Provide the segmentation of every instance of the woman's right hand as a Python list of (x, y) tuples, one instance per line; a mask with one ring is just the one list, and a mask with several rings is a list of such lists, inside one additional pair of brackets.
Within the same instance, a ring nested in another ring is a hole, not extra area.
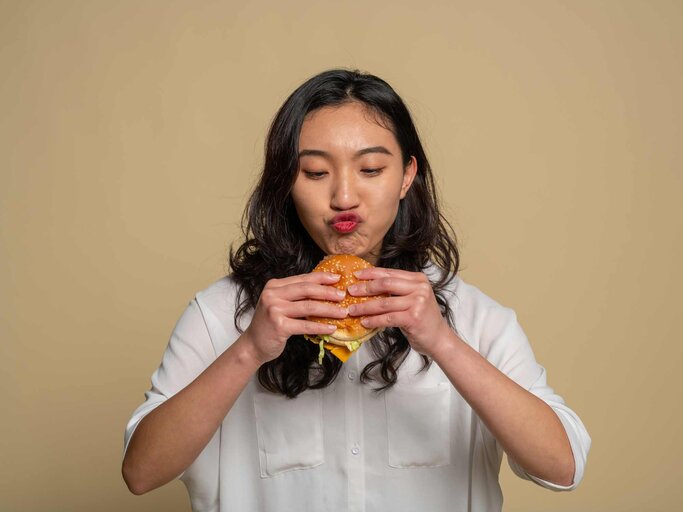
[[(136, 494), (143, 494), (172, 480), (192, 463), (206, 446), (259, 366), (281, 354), (288, 338), (295, 334), (331, 334), (335, 326), (304, 320), (307, 315), (342, 318), (348, 314), (334, 303), (342, 299), (333, 285), (341, 276), (321, 271), (268, 281), (257, 303), (251, 323), (242, 335), (192, 381), (147, 414), (140, 422), (129, 441), (122, 468), (124, 478), (130, 490)], [(176, 354), (172, 358), (177, 372), (170, 372), (163, 379), (183, 379), (188, 372), (185, 363), (199, 365), (194, 361), (183, 361)], [(174, 387), (178, 381), (169, 381), (167, 387)], [(193, 341), (184, 340), (180, 344)]]
[(348, 313), (347, 309), (323, 301), (340, 302), (346, 294), (332, 285), (340, 279), (339, 275), (326, 272), (311, 272), (311, 273), (269, 280), (263, 289), (250, 324), (245, 333), (253, 351), (253, 355), (260, 364), (276, 358), (283, 352), (287, 339), (295, 334), (328, 335), (335, 331), (336, 326), (306, 320), (307, 315), (334, 318), (345, 318)]

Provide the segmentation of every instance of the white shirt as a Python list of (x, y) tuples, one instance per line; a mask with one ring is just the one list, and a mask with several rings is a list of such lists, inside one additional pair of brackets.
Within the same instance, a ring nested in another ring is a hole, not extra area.
[[(397, 385), (378, 395), (358, 377), (372, 355), (366, 343), (345, 363), (336, 380), (323, 390), (307, 390), (293, 400), (264, 391), (253, 376), (218, 430), (196, 460), (178, 477), (186, 484), (194, 512), (252, 512), (259, 511), (334, 512), (497, 511), (503, 507), (498, 477), (503, 450), (435, 362), (427, 372), (418, 373), (423, 359), (412, 350), (400, 368)], [(508, 458), (514, 473), (552, 490), (572, 490), (581, 482), (591, 440), (581, 420), (547, 384), (545, 369), (538, 364), (513, 310), (502, 306), (457, 276), (445, 291), (455, 315), (456, 334), (508, 376), (547, 403), (556, 412), (567, 433), (574, 456), (576, 469), (573, 486), (563, 487), (530, 476)], [(190, 383), (240, 336), (234, 326), (236, 283), (227, 275), (196, 295), (177, 322), (145, 400), (132, 415), (125, 432), (124, 454), (136, 426), (145, 415)], [(251, 312), (243, 317), (240, 325), (245, 329), (251, 320)]]

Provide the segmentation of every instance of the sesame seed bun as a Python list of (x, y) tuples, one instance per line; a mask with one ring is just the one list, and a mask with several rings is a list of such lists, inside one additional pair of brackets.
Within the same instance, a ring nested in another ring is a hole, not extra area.
[[(321, 271), (335, 273), (341, 275), (340, 281), (331, 285), (338, 289), (346, 292), (345, 298), (339, 302), (330, 301), (329, 303), (344, 307), (386, 296), (386, 295), (355, 297), (350, 295), (347, 290), (349, 286), (361, 281), (353, 275), (353, 272), (366, 268), (374, 267), (371, 263), (357, 256), (349, 254), (327, 255), (312, 271), (317, 272)], [(333, 345), (347, 346), (351, 342), (363, 343), (384, 329), (380, 328), (369, 329), (360, 324), (362, 317), (356, 317), (348, 316), (342, 319), (334, 318), (328, 318), (309, 316), (309, 320), (337, 326), (337, 330), (324, 340)], [(313, 341), (319, 341), (316, 336), (306, 336)]]

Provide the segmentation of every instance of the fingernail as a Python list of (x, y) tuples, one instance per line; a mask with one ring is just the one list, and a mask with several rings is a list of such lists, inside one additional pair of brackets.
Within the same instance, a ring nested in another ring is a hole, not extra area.
[(353, 315), (356, 311), (357, 310), (357, 306), (353, 304), (349, 306), (348, 310), (349, 314)]
[(332, 281), (338, 281), (341, 277), (341, 275), (337, 274), (327, 274), (329, 280), (330, 279)]
[(356, 285), (351, 285), (353, 286), (349, 286), (347, 290), (348, 290), (349, 293), (356, 293), (358, 290), (358, 286)]
[(361, 324), (366, 327), (370, 327), (366, 324), (368, 324), (368, 322), (367, 318), (363, 318), (362, 320), (361, 318)]
[(341, 290), (337, 290), (336, 293), (338, 297), (343, 298), (345, 297), (346, 293), (345, 291)]
[(364, 271), (364, 269), (363, 269), (353, 272), (354, 276), (358, 278), (360, 278)]

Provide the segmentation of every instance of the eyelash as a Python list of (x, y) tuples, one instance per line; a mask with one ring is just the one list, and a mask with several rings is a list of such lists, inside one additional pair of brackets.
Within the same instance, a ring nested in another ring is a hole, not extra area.
[(321, 176), (325, 173), (322, 171), (317, 171), (319, 172), (313, 171), (303, 171), (303, 173), (307, 178), (312, 179), (320, 179), (324, 176)]
[[(303, 173), (307, 178), (315, 180), (322, 179), (326, 173), (325, 171), (305, 171), (304, 169)], [(369, 168), (361, 169), (361, 172), (369, 176), (375, 176), (380, 174), (385, 167), (378, 168)]]

